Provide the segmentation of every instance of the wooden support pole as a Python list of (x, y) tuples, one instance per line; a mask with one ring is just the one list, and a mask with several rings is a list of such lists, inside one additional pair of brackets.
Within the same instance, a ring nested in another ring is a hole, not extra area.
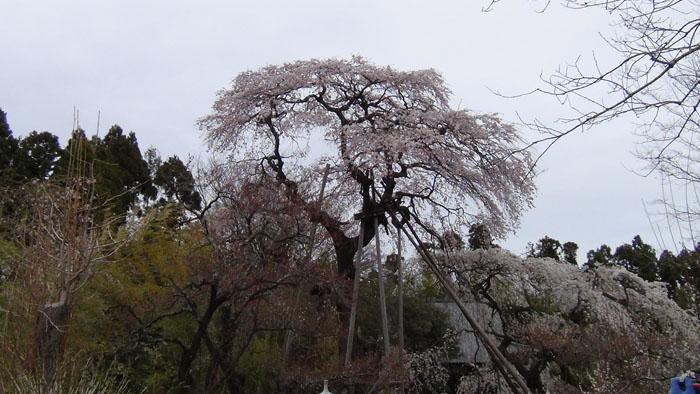
[(344, 365), (346, 368), (350, 366), (353, 348), (353, 344), (355, 331), (355, 324), (357, 312), (359, 293), (359, 285), (361, 273), (360, 265), (362, 256), (363, 246), (364, 227), (361, 222), (358, 239), (358, 244), (356, 253), (355, 270), (355, 276), (353, 281), (353, 285), (351, 307), (350, 320), (348, 330), (346, 351)]
[[(402, 236), (400, 226), (397, 226), (397, 267), (398, 303), (399, 349), (399, 362), (402, 366), (404, 359), (403, 355), (405, 347), (404, 330), (404, 309), (403, 276), (402, 247)], [(403, 394), (405, 391), (403, 380), (400, 387), (400, 392)]]
[(403, 273), (402, 250), (402, 237), (400, 228), (397, 228), (397, 265), (398, 305), (398, 318), (399, 334), (398, 332), (400, 351), (399, 355), (401, 363), (403, 360), (403, 352), (405, 348), (404, 329), (404, 304), (403, 281)]
[[(383, 342), (384, 346), (383, 364), (385, 371), (388, 361), (389, 363), (390, 345), (390, 341), (388, 325), (388, 318), (386, 304), (386, 296), (385, 291), (383, 265), (381, 259), (381, 254), (378, 224), (378, 217), (375, 216), (374, 221), (376, 256), (376, 263), (378, 276), (379, 298), (380, 313), (381, 317)], [(389, 394), (390, 390), (388, 383), (385, 386), (385, 393)]]
[[(530, 390), (520, 374), (510, 362), (505, 357), (500, 351), (494, 341), (470, 314), (465, 303), (461, 298), (451, 283), (447, 280), (430, 254), (422, 245), (416, 232), (407, 220), (405, 226), (401, 226), (402, 230), (421, 256), (446, 291), (448, 295), (458, 307), (465, 318), (476, 333), (478, 338), (481, 340), (495, 365), (502, 373), (511, 390), (515, 393), (530, 394)], [(396, 217), (395, 212), (388, 211), (395, 223), (401, 223)]]
[(390, 352), (390, 341), (388, 325), (388, 317), (387, 313), (383, 266), (381, 259), (381, 253), (379, 236), (378, 225), (378, 219), (376, 216), (374, 220), (376, 255), (376, 265), (378, 276), (379, 298), (381, 320), (384, 349), (384, 358), (388, 357)]

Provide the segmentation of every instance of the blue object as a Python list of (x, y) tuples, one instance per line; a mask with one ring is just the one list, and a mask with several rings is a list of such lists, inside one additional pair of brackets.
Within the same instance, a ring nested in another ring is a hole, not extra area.
[(696, 394), (692, 385), (694, 381), (690, 377), (686, 377), (682, 382), (679, 377), (675, 377), (671, 379), (671, 388), (668, 394)]

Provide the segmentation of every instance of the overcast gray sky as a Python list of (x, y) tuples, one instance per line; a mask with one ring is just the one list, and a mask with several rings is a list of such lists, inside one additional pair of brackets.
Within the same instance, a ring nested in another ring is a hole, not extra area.
[[(366, 1), (362, 0), (344, 1), (52, 1), (0, 0), (3, 15), (0, 27), (0, 102), (16, 135), (23, 135), (33, 130), (47, 130), (59, 135), (64, 144), (72, 124), (74, 106), (80, 109), (81, 126), (93, 134), (99, 109), (103, 129), (114, 123), (137, 133), (142, 150), (155, 145), (163, 155), (201, 153), (206, 149), (194, 121), (208, 112), (216, 93), (239, 72), (269, 64), (312, 58), (343, 57), (359, 54), (379, 65), (390, 65), (400, 69), (433, 68), (441, 72), (454, 93), (454, 104), (480, 112), (498, 112), (506, 119), (517, 122), (516, 111), (527, 118), (555, 119), (564, 109), (550, 98), (534, 96), (508, 100), (492, 93), (489, 89), (515, 94), (539, 86), (539, 76), (580, 55), (588, 57), (594, 49), (604, 63), (607, 53), (598, 34), (609, 32), (610, 21), (604, 13), (565, 10), (553, 4), (546, 13), (537, 13), (537, 2), (512, 0), (500, 3), (492, 13), (480, 12), (486, 1)], [(584, 252), (605, 243), (616, 246), (638, 234), (658, 248), (641, 201), (651, 202), (660, 196), (661, 186), (657, 177), (642, 178), (630, 171), (643, 167), (634, 157), (634, 126), (627, 122), (618, 122), (583, 134), (571, 135), (555, 145), (541, 161), (536, 207), (524, 215), (520, 231), (501, 243), (516, 253), (523, 253), (526, 243), (547, 235), (565, 241), (576, 241)]]

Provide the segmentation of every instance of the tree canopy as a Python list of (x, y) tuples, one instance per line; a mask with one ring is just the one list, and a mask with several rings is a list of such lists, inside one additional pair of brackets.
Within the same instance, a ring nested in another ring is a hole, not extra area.
[(19, 145), (14, 164), (16, 176), (26, 179), (46, 179), (52, 174), (58, 159), (63, 153), (59, 143), (58, 137), (48, 132), (40, 132), (33, 131), (19, 141)]
[(17, 140), (13, 137), (12, 132), (8, 123), (6, 114), (0, 107), (0, 176), (6, 176), (6, 174), (18, 147)]
[[(531, 176), (532, 162), (527, 151), (520, 149), (520, 140), (514, 127), (492, 114), (474, 114), (466, 110), (454, 110), (449, 107), (450, 92), (440, 75), (434, 70), (399, 71), (389, 67), (378, 67), (359, 57), (348, 60), (307, 60), (245, 72), (237, 76), (230, 87), (221, 91), (211, 113), (199, 122), (212, 146), (261, 163), (261, 167), (271, 171), (291, 194), (299, 193), (299, 185), (318, 178), (323, 164), (330, 164), (330, 178), (336, 187), (332, 197), (347, 200), (357, 208), (359, 186), (376, 191), (379, 199), (385, 206), (402, 204), (417, 218), (471, 223), (477, 220), (487, 224), (495, 236), (516, 227), (522, 210), (531, 204), (534, 187)], [(324, 140), (330, 147), (309, 164), (293, 159), (308, 156), (310, 143)], [(335, 225), (327, 215), (317, 214), (311, 216), (328, 228)]]
[(569, 241), (562, 244), (559, 240), (545, 236), (534, 245), (529, 244), (529, 249), (527, 252), (528, 257), (547, 258), (551, 258), (557, 261), (561, 261), (576, 265), (577, 265), (577, 256), (578, 246), (575, 242)]

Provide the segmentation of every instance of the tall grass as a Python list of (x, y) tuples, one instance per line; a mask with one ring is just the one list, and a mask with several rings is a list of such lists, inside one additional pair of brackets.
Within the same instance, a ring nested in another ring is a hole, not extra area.
[(51, 381), (47, 382), (38, 374), (24, 373), (12, 375), (9, 382), (0, 384), (0, 392), (22, 394), (126, 394), (131, 392), (128, 387), (128, 380), (117, 376), (111, 371), (97, 371), (92, 362), (88, 362), (84, 365), (74, 364), (59, 369)]

